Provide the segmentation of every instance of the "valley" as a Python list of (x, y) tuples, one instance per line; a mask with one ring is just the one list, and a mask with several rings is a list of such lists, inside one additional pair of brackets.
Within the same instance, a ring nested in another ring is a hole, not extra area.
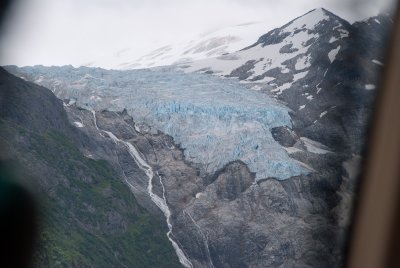
[[(69, 204), (70, 195), (76, 196), (73, 207), (84, 200), (79, 188), (97, 186), (98, 174), (83, 174), (78, 167), (92, 164), (120, 184), (118, 191), (131, 192), (130, 201), (125, 201), (122, 215), (110, 215), (103, 219), (81, 223), (85, 213), (96, 215), (95, 204), (84, 203), (79, 215), (70, 216), (81, 231), (102, 236), (121, 223), (120, 235), (131, 239), (126, 245), (143, 241), (135, 236), (143, 233), (135, 229), (132, 236), (126, 236), (133, 217), (148, 217), (156, 222), (147, 226), (161, 248), (154, 245), (144, 256), (142, 267), (172, 267), (180, 265), (186, 267), (341, 267), (362, 154), (383, 60), (382, 46), (386, 44), (388, 31), (392, 22), (387, 14), (351, 24), (321, 7), (311, 11), (246, 43), (246, 47), (228, 50), (219, 55), (202, 50), (190, 60), (169, 62), (153, 68), (141, 69), (122, 68), (110, 70), (92, 67), (54, 66), (5, 66), (5, 70), (18, 77), (3, 73), (3, 85), (18, 84), (22, 89), (13, 95), (18, 104), (8, 107), (1, 115), (4, 130), (16, 124), (29, 131), (29, 135), (6, 131), (3, 138), (15, 145), (15, 158), (27, 162), (32, 158), (34, 170), (44, 167), (38, 177), (56, 176), (57, 170), (67, 173), (74, 164), (76, 173), (60, 178), (64, 188), (61, 196), (54, 188), (52, 180), (38, 181), (44, 195), (56, 199), (55, 204)], [(80, 159), (73, 164), (67, 159), (78, 157), (66, 155), (55, 167), (51, 157), (59, 158), (54, 148), (50, 157), (42, 158), (44, 148), (35, 148), (33, 155), (25, 155), (32, 146), (23, 136), (48, 136), (52, 128), (63, 134), (61, 152), (69, 146)], [(132, 267), (137, 259), (125, 259), (124, 254), (140, 258), (141, 254), (122, 249), (113, 255), (123, 266)], [(90, 262), (74, 255), (66, 257), (61, 254), (62, 263), (73, 263), (83, 267)], [(100, 195), (110, 197), (113, 185), (101, 189)], [(121, 207), (117, 191), (109, 204)], [(133, 204), (138, 215), (130, 215), (125, 207)], [(77, 185), (69, 185), (71, 178), (78, 179)], [(1, 100), (5, 102), (11, 95), (4, 95)], [(34, 95), (25, 97), (25, 89)], [(42, 255), (54, 255), (44, 249)], [(219, 41), (212, 49), (220, 49)], [(52, 103), (42, 102), (49, 98)], [(7, 111), (13, 109), (11, 116)]]

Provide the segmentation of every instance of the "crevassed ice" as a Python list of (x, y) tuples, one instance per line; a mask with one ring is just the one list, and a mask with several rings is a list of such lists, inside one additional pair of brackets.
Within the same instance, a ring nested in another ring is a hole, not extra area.
[(40, 84), (53, 90), (58, 97), (63, 99), (67, 98), (76, 100), (77, 105), (87, 109), (119, 111), (126, 109), (136, 123), (144, 123), (173, 137), (176, 143), (182, 144), (186, 158), (190, 161), (203, 164), (207, 172), (214, 172), (231, 161), (240, 160), (247, 164), (252, 172), (256, 173), (256, 179), (271, 177), (283, 179), (309, 172), (298, 162), (288, 156), (288, 154), (273, 138), (269, 129), (280, 126), (291, 126), (288, 109), (262, 93), (247, 88), (232, 79), (222, 79), (203, 74), (187, 74), (169, 69), (119, 71), (85, 67), (75, 68), (69, 66), (59, 67), (25, 67), (19, 70), (33, 79), (42, 76)]

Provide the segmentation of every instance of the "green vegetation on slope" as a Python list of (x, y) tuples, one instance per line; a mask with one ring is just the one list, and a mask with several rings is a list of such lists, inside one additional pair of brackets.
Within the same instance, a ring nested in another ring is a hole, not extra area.
[(25, 169), (25, 176), (31, 179), (36, 179), (40, 176), (41, 209), (41, 223), (42, 229), (39, 240), (39, 246), (35, 256), (36, 266), (41, 267), (180, 267), (179, 263), (174, 251), (165, 234), (165, 230), (158, 219), (152, 216), (139, 206), (129, 188), (118, 179), (112, 167), (105, 161), (86, 158), (70, 140), (60, 132), (53, 130), (49, 130), (43, 134), (34, 133), (20, 126), (4, 120), (0, 120), (1, 137), (13, 146), (16, 153), (16, 159)]

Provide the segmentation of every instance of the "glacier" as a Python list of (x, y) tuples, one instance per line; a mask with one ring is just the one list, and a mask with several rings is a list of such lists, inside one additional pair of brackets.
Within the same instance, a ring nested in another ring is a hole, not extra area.
[(206, 173), (211, 174), (224, 167), (227, 163), (239, 160), (247, 164), (249, 168), (256, 176), (256, 180), (273, 177), (281, 180), (311, 172), (306, 166), (290, 157), (285, 149), (273, 139), (270, 129), (275, 127), (284, 126), (292, 127), (289, 109), (264, 93), (249, 89), (235, 79), (230, 78), (222, 79), (211, 75), (196, 73), (187, 73), (169, 68), (143, 69), (121, 71), (84, 67), (75, 68), (71, 66), (53, 67), (35, 66), (18, 68), (18, 73), (28, 79), (52, 90), (58, 98), (74, 103), (84, 109), (99, 111), (103, 110), (116, 111), (126, 110), (135, 122), (135, 126), (147, 125), (153, 131), (161, 131), (173, 137), (174, 141), (182, 147), (187, 161), (202, 164)]

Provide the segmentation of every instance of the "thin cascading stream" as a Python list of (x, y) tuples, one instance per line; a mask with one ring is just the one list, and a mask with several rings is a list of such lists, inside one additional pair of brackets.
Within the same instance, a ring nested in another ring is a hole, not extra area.
[(210, 268), (214, 268), (215, 267), (212, 261), (212, 260), (208, 244), (208, 236), (205, 234), (204, 233), (201, 228), (198, 224), (193, 218), (190, 213), (185, 210), (183, 210), (183, 214), (186, 214), (190, 219), (196, 227), (198, 230), (203, 239), (204, 245), (206, 250), (208, 261), (209, 259)]
[(104, 137), (103, 133), (107, 134), (107, 136), (113, 140), (113, 142), (117, 144), (120, 143), (127, 147), (129, 153), (133, 159), (140, 169), (144, 171), (146, 175), (149, 179), (148, 182), (147, 191), (152, 201), (163, 213), (166, 219), (167, 224), (168, 228), (167, 236), (173, 247), (177, 255), (180, 262), (183, 266), (192, 268), (193, 266), (190, 260), (186, 256), (186, 255), (173, 238), (172, 229), (171, 216), (171, 212), (167, 204), (165, 193), (165, 188), (161, 178), (158, 174), (163, 191), (163, 198), (161, 198), (153, 192), (153, 183), (154, 173), (152, 168), (141, 156), (138, 150), (130, 143), (122, 140), (116, 137), (113, 133), (108, 131), (102, 130), (98, 127), (97, 122), (95, 111), (92, 110), (93, 117), (95, 126), (101, 136)]

